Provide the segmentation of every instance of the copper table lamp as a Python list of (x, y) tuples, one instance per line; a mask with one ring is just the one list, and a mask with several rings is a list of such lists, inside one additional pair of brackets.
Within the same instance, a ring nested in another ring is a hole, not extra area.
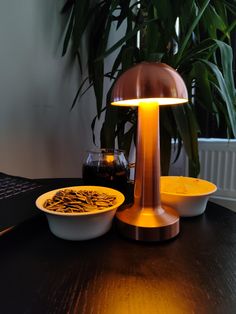
[(125, 106), (138, 106), (138, 121), (137, 130), (136, 153), (135, 179), (134, 188), (134, 204), (130, 207), (117, 211), (116, 217), (119, 230), (125, 236), (132, 239), (143, 241), (158, 241), (171, 239), (179, 233), (179, 217), (175, 210), (162, 205), (160, 197), (160, 156), (159, 133), (159, 105), (174, 105), (184, 103), (188, 101), (187, 89), (180, 75), (172, 68), (164, 63), (146, 62), (142, 62), (129, 69), (120, 76), (114, 86), (112, 93), (112, 105)]

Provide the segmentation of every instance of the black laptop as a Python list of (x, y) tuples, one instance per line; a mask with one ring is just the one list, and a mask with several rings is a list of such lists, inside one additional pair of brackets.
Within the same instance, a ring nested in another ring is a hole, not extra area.
[(0, 172), (0, 233), (2, 233), (6, 230), (17, 225), (22, 222), (26, 220), (31, 218), (39, 213), (35, 205), (35, 201), (37, 197), (48, 190), (50, 189), (47, 185), (43, 184), (39, 181), (12, 175), (7, 174)]

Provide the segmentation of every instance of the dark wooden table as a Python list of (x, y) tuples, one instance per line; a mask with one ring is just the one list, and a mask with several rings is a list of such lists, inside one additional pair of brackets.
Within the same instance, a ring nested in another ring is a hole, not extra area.
[(236, 213), (208, 202), (206, 213), (198, 217), (186, 219), (181, 219), (181, 231), (177, 238), (164, 243), (142, 243), (125, 239), (118, 233), (115, 226), (105, 235), (97, 239), (81, 242), (72, 242), (59, 239), (51, 234), (44, 216), (37, 217), (20, 225), (13, 230), (0, 237), (0, 314), (40, 313), (117, 314), (156, 314), (222, 313), (227, 314), (236, 313)]

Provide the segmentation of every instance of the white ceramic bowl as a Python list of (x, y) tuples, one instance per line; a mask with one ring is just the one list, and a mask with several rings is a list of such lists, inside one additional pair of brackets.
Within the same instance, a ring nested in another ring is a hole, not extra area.
[(187, 217), (196, 216), (201, 214), (205, 211), (207, 203), (211, 194), (213, 194), (217, 189), (216, 185), (208, 181), (196, 178), (175, 176), (164, 176), (160, 178), (161, 192), (161, 202), (173, 208), (178, 212), (181, 217)]
[[(44, 194), (37, 198), (36, 202), (36, 206), (42, 211), (46, 214), (50, 230), (56, 236), (63, 239), (70, 240), (88, 240), (102, 235), (108, 231), (111, 227), (114, 216), (117, 209), (124, 201), (124, 195), (120, 192), (116, 190), (109, 188), (97, 186), (74, 186), (72, 187), (66, 187), (50, 191)], [(51, 199), (58, 191), (66, 189), (80, 191), (78, 190), (95, 191), (99, 193), (103, 193), (116, 196), (116, 204), (110, 207), (103, 209), (98, 210), (94, 210), (89, 212), (69, 213), (57, 212), (49, 210), (44, 207), (44, 204), (47, 199)]]

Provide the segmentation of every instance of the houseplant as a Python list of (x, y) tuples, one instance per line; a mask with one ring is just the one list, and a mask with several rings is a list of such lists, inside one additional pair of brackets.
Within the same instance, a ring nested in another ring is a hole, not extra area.
[[(177, 141), (176, 159), (183, 143), (189, 159), (190, 175), (195, 177), (199, 172), (199, 165), (197, 140), (200, 132), (198, 114), (199, 108), (204, 108), (205, 112), (213, 116), (218, 123), (226, 124), (229, 137), (236, 137), (236, 95), (232, 68), (233, 56), (230, 36), (236, 25), (236, 1), (218, 0), (145, 0), (136, 1), (132, 0), (109, 0), (103, 1), (79, 0), (66, 0), (61, 12), (68, 18), (64, 40), (63, 55), (68, 51), (70, 41), (74, 53), (77, 57), (80, 65), (84, 64), (81, 55), (81, 50), (86, 49), (88, 56), (86, 61), (88, 65), (88, 77), (79, 87), (72, 106), (73, 107), (84, 92), (92, 86), (96, 95), (97, 115), (92, 124), (93, 130), (96, 118), (100, 118), (102, 112), (105, 108), (105, 118), (100, 135), (102, 147), (114, 147), (116, 136), (118, 141), (119, 148), (129, 151), (131, 143), (135, 136), (137, 115), (135, 109), (114, 108), (110, 106), (110, 93), (114, 82), (121, 73), (134, 64), (143, 61), (160, 61), (168, 64), (176, 69), (183, 77), (187, 86), (189, 94), (189, 104), (172, 109), (161, 111), (161, 139), (162, 173), (166, 175), (170, 163), (171, 143), (173, 139)], [(109, 47), (109, 35), (123, 27), (123, 35), (115, 44)], [(105, 73), (105, 58), (115, 52), (113, 67)], [(103, 88), (105, 79), (110, 79), (110, 87), (103, 106)], [(88, 41), (83, 41), (85, 33)], [(140, 43), (137, 45), (137, 37)]]

